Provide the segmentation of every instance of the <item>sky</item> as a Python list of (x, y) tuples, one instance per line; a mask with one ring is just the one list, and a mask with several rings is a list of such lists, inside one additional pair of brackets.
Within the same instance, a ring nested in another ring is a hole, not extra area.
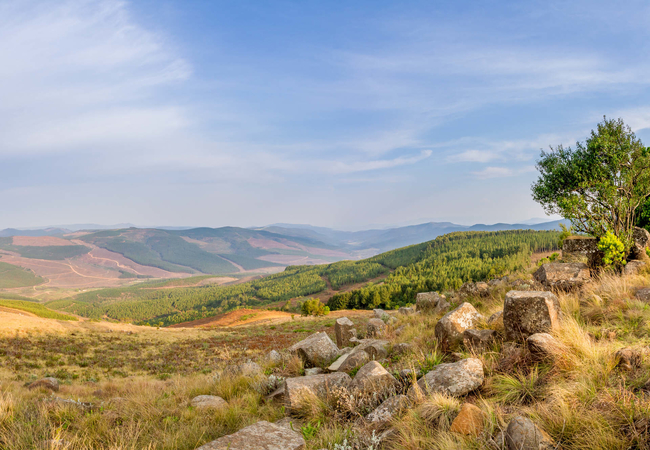
[(537, 178), (535, 164), (541, 149), (583, 141), (604, 115), (622, 118), (650, 146), (650, 3), (642, 1), (454, 1), (264, 1), (78, 0), (64, 1), (0, 0), (0, 228), (79, 223), (131, 223), (141, 226), (259, 226), (279, 222), (308, 224), (346, 229), (443, 221), (465, 224), (521, 221), (545, 214), (531, 198), (530, 186)]

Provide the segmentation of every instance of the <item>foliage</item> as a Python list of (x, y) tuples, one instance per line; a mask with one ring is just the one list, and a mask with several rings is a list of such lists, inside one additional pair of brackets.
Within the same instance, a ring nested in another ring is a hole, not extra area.
[(598, 243), (598, 249), (604, 252), (603, 261), (606, 266), (610, 266), (619, 267), (625, 264), (625, 246), (618, 237), (611, 232), (607, 232), (604, 236), (601, 237)]
[(532, 186), (533, 198), (543, 206), (547, 213), (558, 214), (572, 221), (577, 230), (600, 238), (611, 230), (624, 244), (627, 251), (632, 245), (632, 232), (638, 209), (650, 194), (650, 150), (645, 148), (629, 127), (620, 120), (604, 119), (584, 143), (577, 142), (575, 150), (561, 146), (542, 153), (537, 165), (541, 177)]
[(53, 311), (38, 303), (28, 301), (0, 299), (0, 306), (25, 311), (33, 314), (39, 317), (52, 319), (74, 321), (78, 320), (75, 317)]
[(304, 301), (301, 306), (302, 315), (307, 316), (323, 316), (329, 314), (330, 310), (329, 307), (324, 305), (320, 300), (316, 298), (312, 298)]
[(569, 237), (573, 235), (575, 231), (574, 230), (573, 226), (571, 226), (567, 227), (564, 223), (560, 223), (559, 225), (561, 229), (560, 235), (558, 239), (558, 243), (557, 245), (559, 249), (563, 248), (564, 241)]
[(636, 226), (644, 228), (650, 231), (650, 196), (645, 201), (639, 208), (637, 214)]
[(43, 283), (45, 280), (31, 271), (11, 264), (0, 262), (0, 288), (11, 288), (33, 286)]

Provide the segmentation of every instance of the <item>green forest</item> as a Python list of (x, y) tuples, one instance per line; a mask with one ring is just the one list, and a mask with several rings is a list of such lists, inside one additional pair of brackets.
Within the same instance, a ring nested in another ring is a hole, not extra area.
[(252, 307), (304, 297), (326, 291), (328, 281), (335, 292), (355, 283), (365, 283), (382, 276), (381, 284), (370, 283), (362, 288), (336, 294), (329, 301), (330, 309), (383, 307), (394, 308), (413, 302), (418, 292), (434, 290), (441, 291), (458, 288), (463, 282), (485, 280), (529, 267), (532, 252), (556, 250), (558, 231), (530, 231), (516, 230), (493, 232), (462, 232), (441, 236), (432, 241), (395, 250), (360, 261), (343, 261), (326, 265), (308, 266), (289, 266), (283, 272), (248, 282), (229, 286), (173, 287), (166, 289), (153, 289), (161, 283), (147, 282), (128, 287), (104, 289), (82, 293), (73, 298), (49, 302), (48, 307), (93, 318), (103, 318), (159, 326), (165, 326), (211, 316), (241, 307)]

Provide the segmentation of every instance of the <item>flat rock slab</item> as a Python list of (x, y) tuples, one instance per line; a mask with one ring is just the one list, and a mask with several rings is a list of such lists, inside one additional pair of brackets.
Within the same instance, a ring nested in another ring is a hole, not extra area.
[(197, 450), (303, 450), (307, 447), (302, 435), (286, 427), (264, 421), (260, 421), (253, 425), (246, 427), (231, 435), (225, 436), (199, 447)]
[[(469, 358), (453, 363), (444, 363), (437, 366), (418, 381), (417, 384), (420, 390), (426, 393), (434, 393), (438, 392), (447, 394), (453, 396), (461, 396), (465, 395), (481, 386), (484, 380), (483, 365), (480, 359), (474, 358)], [(409, 392), (414, 395), (414, 385)]]
[(578, 288), (591, 281), (591, 276), (589, 268), (586, 263), (548, 263), (543, 265), (534, 273), (534, 278), (543, 285), (550, 288), (565, 290), (570, 290)]
[(219, 409), (224, 408), (228, 406), (227, 402), (222, 398), (218, 396), (208, 395), (200, 395), (193, 398), (190, 403), (190, 405), (198, 409)]
[(382, 393), (396, 386), (397, 381), (378, 361), (371, 361), (361, 367), (350, 384), (350, 388), (355, 391), (369, 393), (369, 392)]
[(565, 350), (564, 346), (556, 339), (551, 335), (547, 333), (537, 333), (528, 337), (526, 341), (531, 354), (538, 359), (553, 359)]
[(556, 295), (550, 292), (544, 291), (511, 291), (506, 294), (504, 305), (503, 321), (507, 339), (522, 341), (526, 339), (531, 335), (537, 333), (548, 333), (560, 326), (560, 308), (559, 301)]
[(323, 374), (300, 377), (288, 378), (278, 390), (269, 396), (270, 399), (276, 399), (284, 402), (289, 409), (297, 409), (306, 402), (311, 401), (314, 397), (324, 399), (336, 388), (341, 387), (347, 388), (351, 384), (351, 379), (349, 375), (343, 372), (337, 372), (329, 374)]
[(389, 422), (401, 410), (408, 406), (408, 397), (404, 395), (396, 395), (387, 399), (367, 416), (366, 419), (370, 422), (376, 425), (383, 425)]

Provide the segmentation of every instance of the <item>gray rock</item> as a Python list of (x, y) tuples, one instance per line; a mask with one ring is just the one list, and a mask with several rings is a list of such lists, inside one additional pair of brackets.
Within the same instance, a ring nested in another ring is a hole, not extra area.
[(506, 294), (503, 317), (504, 327), (507, 339), (523, 341), (531, 335), (537, 333), (544, 333), (552, 331), (560, 326), (560, 307), (558, 299), (553, 293), (545, 291), (511, 291)]
[(70, 399), (64, 399), (59, 397), (53, 396), (55, 397), (50, 397), (45, 400), (48, 403), (53, 406), (59, 406), (63, 407), (67, 406), (71, 406), (85, 413), (92, 412), (95, 408), (92, 403), (79, 401)]
[(537, 333), (528, 337), (526, 341), (531, 354), (537, 359), (553, 359), (562, 352), (564, 346), (551, 335), (547, 333)]
[(463, 303), (455, 309), (448, 313), (439, 320), (435, 327), (435, 335), (444, 351), (449, 351), (455, 349), (463, 342), (463, 334), (465, 330), (474, 328), (482, 317), (470, 303)]
[(413, 346), (411, 344), (407, 343), (399, 343), (399, 344), (394, 345), (392, 350), (394, 354), (404, 354), (408, 353), (412, 350)]
[(58, 379), (51, 377), (47, 377), (33, 382), (27, 386), (28, 389), (43, 388), (56, 392), (60, 391), (59, 390), (59, 383)]
[(380, 319), (373, 318), (368, 321), (367, 328), (367, 337), (382, 337), (386, 334), (387, 327), (386, 323)]
[(279, 364), (282, 362), (282, 358), (281, 354), (277, 351), (276, 350), (272, 350), (268, 353), (267, 358), (267, 360), (272, 364)]
[(398, 372), (398, 375), (400, 379), (407, 380), (411, 380), (415, 379), (416, 380), (422, 376), (422, 371), (419, 369), (412, 369), (408, 368), (410, 369), (403, 369)]
[(305, 369), (305, 376), (309, 376), (321, 374), (323, 371), (324, 370), (319, 367), (314, 367), (316, 368), (311, 368)]
[(604, 253), (598, 249), (598, 239), (592, 237), (576, 236), (571, 236), (566, 238), (563, 244), (562, 255), (563, 260), (580, 262), (586, 260), (589, 267), (593, 269), (597, 268), (602, 265), (602, 260)]
[(428, 393), (434, 393), (438, 392), (457, 397), (465, 395), (481, 386), (484, 380), (483, 365), (480, 359), (474, 358), (469, 358), (453, 363), (444, 363), (437, 366), (418, 381), (417, 385), (410, 388), (409, 394), (414, 396), (417, 392), (415, 388), (417, 386), (421, 392)]
[(343, 355), (339, 358), (332, 364), (328, 367), (328, 371), (333, 372), (348, 372), (352, 370), (362, 366), (371, 360), (368, 353), (358, 347), (351, 352), (347, 354)]
[(356, 338), (357, 334), (352, 321), (346, 317), (341, 317), (336, 320), (335, 325), (335, 329), (336, 341), (338, 347), (346, 347), (350, 345), (350, 341), (352, 338)]
[(554, 446), (552, 439), (544, 431), (540, 429), (529, 419), (522, 416), (518, 416), (510, 421), (505, 433), (505, 441), (508, 450), (552, 450)]
[(210, 395), (200, 395), (193, 398), (190, 403), (192, 407), (199, 409), (219, 409), (227, 407), (228, 403), (222, 398), (218, 396)]
[(325, 332), (321, 332), (314, 334), (290, 347), (288, 350), (297, 355), (308, 365), (316, 367), (325, 367), (331, 363), (338, 354), (338, 348)]
[(646, 262), (638, 260), (632, 260), (627, 262), (623, 269), (623, 275), (627, 276), (634, 275), (638, 274), (640, 270), (641, 270), (647, 266)]
[(493, 343), (497, 333), (493, 330), (484, 330), (468, 329), (463, 332), (463, 341), (465, 346), (468, 350), (472, 350), (476, 352), (481, 352), (489, 348), (492, 343)]
[(224, 371), (224, 375), (232, 377), (243, 376), (248, 377), (252, 377), (260, 375), (264, 372), (261, 367), (256, 362), (249, 361), (240, 364), (232, 365), (227, 366)]
[(382, 393), (396, 386), (397, 381), (378, 361), (370, 361), (362, 367), (359, 370), (352, 381), (350, 385), (351, 390), (358, 392), (371, 392)]
[(400, 307), (398, 311), (400, 314), (405, 315), (412, 315), (416, 313), (416, 310), (412, 307)]
[(650, 302), (650, 288), (642, 288), (637, 290), (635, 295), (639, 300), (647, 302)]
[(488, 325), (500, 327), (503, 327), (503, 310), (502, 310), (493, 314), (489, 317), (487, 321)]
[(416, 309), (423, 314), (432, 314), (437, 313), (436, 309), (440, 301), (446, 297), (440, 295), (436, 292), (424, 292), (416, 294)]
[(546, 287), (554, 289), (569, 290), (580, 288), (585, 284), (591, 282), (591, 276), (589, 268), (586, 263), (549, 263), (541, 265), (534, 275), (534, 279)]
[(281, 401), (290, 409), (297, 409), (306, 402), (312, 401), (314, 397), (325, 399), (331, 393), (333, 389), (342, 387), (347, 388), (351, 382), (351, 378), (348, 374), (341, 372), (333, 373), (291, 378), (287, 378), (282, 386), (267, 397), (270, 400)]
[(198, 448), (197, 450), (303, 450), (307, 447), (301, 434), (285, 427), (264, 421), (260, 421), (253, 425), (244, 428), (234, 434), (222, 437)]
[(631, 257), (636, 260), (641, 260), (647, 258), (646, 250), (650, 245), (650, 233), (645, 229), (637, 227), (634, 227), (633, 235), (634, 245), (631, 250)]
[(395, 395), (386, 400), (374, 410), (366, 416), (366, 419), (373, 424), (377, 426), (381, 426), (390, 422), (393, 417), (408, 406), (408, 397), (404, 395)]

